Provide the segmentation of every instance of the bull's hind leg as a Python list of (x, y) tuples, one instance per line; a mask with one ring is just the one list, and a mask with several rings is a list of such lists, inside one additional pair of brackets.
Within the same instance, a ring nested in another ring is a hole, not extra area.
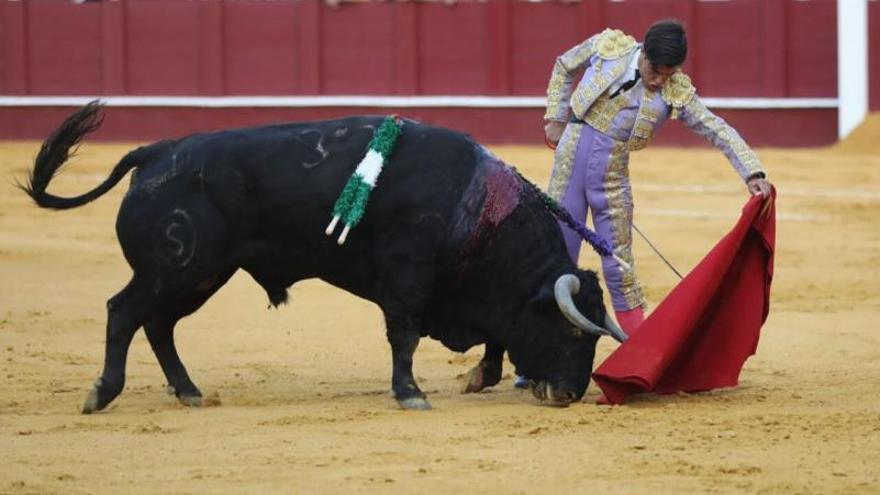
[(235, 272), (234, 268), (226, 271), (221, 275), (208, 277), (187, 293), (173, 296), (174, 304), (163, 305), (158, 314), (144, 324), (144, 328), (149, 342), (166, 377), (169, 387), (169, 392), (174, 394), (183, 405), (197, 407), (202, 405), (202, 395), (199, 389), (192, 381), (178, 354), (174, 339), (175, 326), (180, 319), (196, 311), (221, 287), (227, 282)]
[(462, 390), (462, 393), (474, 393), (495, 385), (500, 381), (502, 373), (502, 363), (504, 352), (504, 347), (494, 341), (490, 341), (486, 343), (484, 356), (478, 364), (467, 373), (466, 378), (466, 383)]
[(149, 342), (168, 381), (169, 393), (174, 394), (183, 405), (197, 407), (202, 405), (202, 395), (200, 391), (190, 378), (178, 354), (174, 341), (174, 329), (176, 322), (164, 318), (160, 318), (145, 324), (144, 328)]
[(150, 291), (135, 278), (126, 287), (107, 302), (108, 316), (106, 335), (105, 360), (102, 375), (95, 382), (83, 406), (82, 413), (87, 414), (104, 409), (109, 403), (121, 393), (125, 384), (125, 370), (128, 351), (135, 332), (143, 324), (143, 315), (148, 314), (155, 303)]

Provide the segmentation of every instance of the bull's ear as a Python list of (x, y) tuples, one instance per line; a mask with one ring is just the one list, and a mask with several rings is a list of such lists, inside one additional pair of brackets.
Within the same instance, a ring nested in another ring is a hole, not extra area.
[(557, 306), (555, 298), (552, 284), (547, 284), (549, 285), (542, 286), (540, 290), (529, 300), (528, 305), (535, 313), (544, 313), (557, 310)]

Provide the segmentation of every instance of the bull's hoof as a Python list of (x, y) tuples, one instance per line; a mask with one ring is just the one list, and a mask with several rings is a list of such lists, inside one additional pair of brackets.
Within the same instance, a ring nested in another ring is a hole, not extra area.
[(98, 395), (98, 391), (96, 387), (93, 387), (89, 392), (86, 399), (82, 409), (82, 414), (90, 414), (94, 412), (99, 410), (98, 404), (99, 402)]
[(480, 362), (465, 375), (466, 382), (461, 391), (462, 394), (475, 393), (492, 386), (496, 385), (501, 379), (501, 369), (493, 369), (484, 362)]
[(485, 388), (483, 376), (483, 369), (479, 364), (465, 374), (465, 377), (466, 382), (461, 391), (462, 394), (476, 393)]
[(170, 395), (174, 395), (182, 405), (189, 407), (202, 407), (203, 405), (202, 396), (199, 390), (193, 386), (191, 387), (192, 391), (185, 392), (177, 390), (174, 386), (170, 384), (166, 386), (166, 392)]
[(98, 378), (94, 383), (92, 388), (89, 392), (83, 405), (82, 414), (90, 414), (104, 409), (121, 391), (121, 387), (110, 387), (106, 386), (102, 379)]
[(538, 399), (542, 405), (553, 407), (562, 408), (568, 407), (574, 400), (574, 396), (571, 394), (559, 394), (555, 392), (552, 386), (545, 381), (538, 382), (530, 382), (530, 383), (534, 397)]
[(177, 397), (178, 401), (183, 405), (189, 407), (202, 407), (203, 405), (202, 396), (193, 396), (181, 395)]
[(398, 399), (398, 403), (401, 408), (411, 410), (431, 410), (432, 408), (429, 403), (425, 398), (419, 397), (412, 397), (404, 399)]

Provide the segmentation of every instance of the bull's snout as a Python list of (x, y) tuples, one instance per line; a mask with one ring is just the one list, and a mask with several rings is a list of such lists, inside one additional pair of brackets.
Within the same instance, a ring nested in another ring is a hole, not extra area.
[(543, 403), (555, 407), (566, 407), (580, 398), (575, 392), (555, 387), (545, 380), (539, 382), (533, 382), (532, 388), (532, 392), (535, 397)]

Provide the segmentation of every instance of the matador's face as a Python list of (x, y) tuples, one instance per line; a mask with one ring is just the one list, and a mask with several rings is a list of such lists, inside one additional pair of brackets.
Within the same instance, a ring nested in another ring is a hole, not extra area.
[(639, 71), (642, 79), (645, 86), (652, 91), (659, 91), (671, 76), (680, 69), (680, 66), (654, 65), (650, 62), (644, 51), (642, 51), (639, 57)]

